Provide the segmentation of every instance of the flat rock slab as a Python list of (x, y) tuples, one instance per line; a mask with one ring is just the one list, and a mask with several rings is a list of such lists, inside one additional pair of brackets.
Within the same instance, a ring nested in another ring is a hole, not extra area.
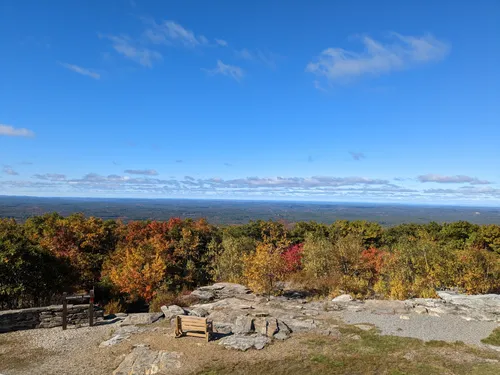
[(358, 324), (365, 323), (372, 324), (381, 330), (381, 334), (417, 338), (426, 341), (435, 340), (451, 342), (462, 341), (467, 344), (482, 345), (480, 340), (490, 335), (493, 330), (499, 325), (496, 322), (476, 321), (465, 322), (461, 317), (452, 315), (444, 315), (440, 317), (432, 316), (425, 314), (420, 315), (416, 314), (410, 316), (404, 315), (408, 319), (400, 319), (400, 317), (392, 315), (383, 315), (375, 314), (365, 311), (360, 312), (343, 312), (342, 315), (344, 321), (349, 324)]
[(271, 342), (271, 339), (263, 335), (258, 334), (248, 335), (235, 334), (235, 335), (228, 336), (220, 340), (219, 344), (224, 346), (225, 348), (238, 350), (245, 351), (252, 348), (259, 350), (263, 349), (267, 344)]
[(121, 327), (116, 330), (111, 338), (107, 340), (100, 343), (99, 347), (106, 347), (113, 346), (129, 338), (132, 334), (139, 333), (144, 331), (144, 329), (140, 327), (132, 325), (128, 326), (125, 326)]
[(149, 375), (165, 373), (170, 369), (177, 369), (181, 367), (180, 359), (181, 353), (173, 352), (151, 350), (146, 346), (136, 346), (125, 358), (113, 373), (113, 375)]
[(126, 317), (120, 324), (123, 326), (130, 325), (144, 325), (151, 324), (155, 322), (164, 316), (164, 314), (162, 313), (137, 313), (135, 314), (131, 314)]

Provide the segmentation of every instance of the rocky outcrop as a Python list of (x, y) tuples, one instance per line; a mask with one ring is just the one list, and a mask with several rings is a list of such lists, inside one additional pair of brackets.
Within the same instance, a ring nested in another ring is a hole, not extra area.
[(271, 339), (266, 336), (258, 334), (247, 335), (239, 334), (233, 334), (235, 335), (228, 336), (220, 340), (219, 344), (229, 349), (234, 349), (238, 350), (245, 351), (252, 348), (259, 350), (263, 349), (267, 344), (271, 342)]
[[(50, 328), (62, 326), (62, 313), (63, 309), (62, 305), (51, 306), (14, 310), (0, 311), (0, 333), (12, 331), (39, 328)], [(88, 323), (88, 304), (83, 305), (67, 305), (67, 325), (79, 325)], [(96, 321), (103, 318), (103, 310), (95, 307), (94, 314), (94, 318)]]
[(121, 323), (122, 326), (133, 325), (146, 325), (151, 324), (155, 322), (164, 316), (164, 314), (162, 313), (137, 313), (135, 314), (129, 314)]
[(466, 295), (449, 291), (438, 291), (439, 299), (423, 298), (417, 298), (409, 300), (403, 302), (409, 311), (421, 314), (428, 314), (432, 316), (439, 317), (446, 314), (459, 316), (465, 320), (470, 321), (495, 321), (500, 322), (500, 295), (495, 294), (475, 295)]
[(186, 315), (186, 311), (181, 307), (176, 305), (171, 305), (169, 306), (161, 306), (161, 309), (163, 314), (165, 318), (169, 320), (179, 315)]
[(194, 296), (203, 301), (206, 301), (216, 299), (222, 299), (244, 295), (250, 293), (249, 289), (243, 285), (231, 283), (215, 283), (215, 284), (208, 286), (201, 287), (195, 290), (191, 294), (191, 296)]
[(146, 345), (138, 345), (127, 355), (115, 371), (113, 371), (113, 375), (150, 375), (167, 373), (173, 369), (177, 369), (181, 367), (180, 357), (181, 353), (173, 352), (152, 350)]

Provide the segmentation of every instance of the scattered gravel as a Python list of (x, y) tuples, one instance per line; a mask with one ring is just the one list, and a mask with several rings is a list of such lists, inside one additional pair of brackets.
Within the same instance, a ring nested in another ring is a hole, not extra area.
[(19, 331), (13, 332), (9, 334), (10, 338), (19, 342), (28, 343), (34, 349), (39, 348), (54, 351), (71, 351), (83, 348), (87, 348), (97, 342), (102, 341), (109, 337), (113, 328), (109, 325), (99, 325), (101, 326), (74, 328), (73, 327), (63, 331), (61, 327), (45, 329), (36, 329)]
[(404, 315), (410, 319), (403, 319), (398, 315), (376, 314), (366, 311), (343, 311), (340, 314), (345, 322), (349, 324), (354, 324), (365, 323), (372, 324), (379, 328), (382, 334), (417, 338), (425, 341), (436, 340), (440, 340), (449, 342), (462, 341), (467, 344), (482, 345), (481, 339), (488, 337), (494, 329), (500, 325), (496, 322), (480, 321), (467, 321), (460, 317), (451, 315), (434, 316), (414, 314)]

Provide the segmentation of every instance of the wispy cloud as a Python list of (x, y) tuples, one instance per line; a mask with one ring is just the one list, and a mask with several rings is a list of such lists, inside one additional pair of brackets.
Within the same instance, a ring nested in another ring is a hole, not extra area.
[(220, 60), (219, 61), (218, 59), (216, 68), (212, 69), (202, 69), (205, 71), (209, 74), (211, 75), (215, 75), (219, 74), (227, 76), (232, 78), (239, 82), (243, 77), (244, 73), (243, 69), (237, 66), (236, 66), (225, 64)]
[(194, 47), (202, 45), (208, 45), (209, 43), (208, 39), (202, 35), (195, 35), (195, 33), (176, 22), (171, 20), (166, 20), (159, 24), (151, 19), (145, 19), (143, 20), (151, 26), (144, 33), (144, 37), (151, 42), (157, 44), (162, 44), (173, 45), (178, 44), (187, 47)]
[(44, 174), (35, 174), (33, 177), (37, 179), (49, 181), (64, 181), (67, 179), (66, 175), (62, 174), (52, 173), (48, 173)]
[(149, 49), (135, 41), (131, 38), (124, 35), (120, 36), (99, 34), (100, 38), (111, 40), (113, 49), (118, 53), (129, 59), (138, 63), (143, 66), (150, 68), (154, 65), (153, 64), (163, 59), (162, 55), (157, 51)]
[(90, 77), (97, 80), (101, 77), (99, 73), (76, 65), (60, 62), (59, 64), (67, 69), (68, 69), (79, 74)]
[(17, 171), (13, 170), (11, 166), (5, 165), (3, 168), (3, 173), (9, 175), (14, 176), (20, 174)]
[(235, 51), (236, 56), (242, 59), (259, 62), (264, 64), (272, 68), (276, 68), (276, 60), (278, 56), (274, 54), (270, 53), (266, 53), (258, 49), (254, 51), (250, 51), (249, 49), (245, 48), (243, 49)]
[(142, 170), (135, 170), (127, 169), (129, 170), (125, 170), (124, 173), (137, 175), (141, 175), (154, 176), (158, 175), (158, 173), (157, 171), (152, 169)]
[(22, 137), (32, 137), (36, 134), (34, 132), (28, 129), (24, 128), (16, 128), (12, 126), (8, 125), (0, 124), (0, 136), (10, 136), (15, 137), (13, 136)]
[(429, 182), (442, 183), (468, 183), (472, 185), (482, 185), (491, 184), (491, 182), (486, 180), (481, 180), (477, 178), (464, 175), (447, 176), (436, 174), (427, 174), (425, 175), (418, 176), (418, 180), (423, 183)]
[(228, 45), (228, 42), (224, 40), (220, 39), (215, 39), (215, 42), (219, 45), (225, 47), (229, 46)]
[(421, 64), (442, 60), (450, 52), (450, 45), (437, 39), (430, 34), (419, 36), (406, 36), (396, 33), (390, 33), (390, 41), (384, 43), (367, 36), (360, 37), (364, 47), (364, 52), (351, 51), (340, 48), (327, 48), (316, 58), (306, 66), (306, 71), (324, 78), (330, 83), (346, 82), (364, 75), (370, 75), (375, 76), (409, 68)]
[(354, 160), (359, 161), (365, 158), (367, 157), (363, 154), (365, 153), (358, 152), (355, 152), (349, 151), (349, 153)]

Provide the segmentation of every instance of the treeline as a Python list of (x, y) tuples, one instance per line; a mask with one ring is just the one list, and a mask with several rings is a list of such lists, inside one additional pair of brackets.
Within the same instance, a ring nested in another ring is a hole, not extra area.
[(177, 295), (214, 281), (244, 282), (257, 293), (278, 293), (284, 283), (325, 295), (348, 293), (360, 298), (373, 297), (400, 299), (415, 297), (434, 297), (436, 289), (457, 288), (468, 293), (500, 292), (500, 225), (476, 225), (463, 221), (452, 223), (406, 224), (385, 228), (374, 222), (340, 220), (328, 225), (311, 222), (301, 222), (291, 225), (273, 221), (255, 221), (244, 225), (216, 227), (205, 221), (173, 218), (167, 221), (137, 221), (124, 223), (76, 214), (66, 217), (55, 214), (32, 217), (22, 224), (10, 219), (0, 219), (0, 307), (4, 309), (47, 304), (64, 291), (72, 293), (97, 287), (99, 299), (114, 306), (137, 303), (147, 303), (154, 309)]

